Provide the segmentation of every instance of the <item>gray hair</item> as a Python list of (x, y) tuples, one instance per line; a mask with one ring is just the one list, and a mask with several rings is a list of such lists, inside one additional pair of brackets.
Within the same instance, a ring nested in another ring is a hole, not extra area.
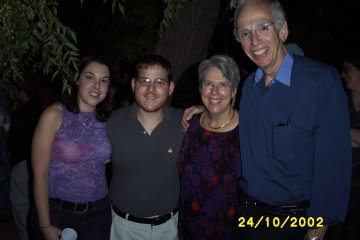
[[(235, 89), (238, 87), (240, 80), (240, 74), (238, 66), (234, 60), (231, 57), (223, 55), (215, 55), (207, 59), (202, 61), (199, 66), (198, 69), (199, 86), (201, 85), (206, 72), (209, 68), (214, 67), (218, 69), (219, 69), (223, 76), (227, 78), (232, 84), (232, 88)], [(235, 102), (235, 97), (234, 97), (231, 102), (231, 106), (234, 106)]]
[(276, 0), (239, 0), (234, 15), (234, 26), (233, 33), (236, 41), (240, 42), (240, 40), (237, 29), (237, 19), (240, 13), (248, 4), (253, 3), (264, 3), (269, 6), (272, 17), (275, 19), (275, 24), (274, 22), (275, 28), (276, 30), (280, 30), (283, 25), (285, 24), (286, 20), (285, 12), (281, 4)]

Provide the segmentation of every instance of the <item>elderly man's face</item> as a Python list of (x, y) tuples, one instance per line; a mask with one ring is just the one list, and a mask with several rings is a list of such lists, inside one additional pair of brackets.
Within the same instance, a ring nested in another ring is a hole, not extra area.
[(266, 72), (276, 72), (278, 71), (285, 56), (286, 50), (283, 43), (288, 35), (287, 23), (283, 24), (281, 28), (277, 30), (275, 24), (276, 19), (272, 16), (269, 8), (266, 4), (260, 3), (249, 3), (239, 14), (236, 23), (242, 47), (247, 56), (258, 66)]

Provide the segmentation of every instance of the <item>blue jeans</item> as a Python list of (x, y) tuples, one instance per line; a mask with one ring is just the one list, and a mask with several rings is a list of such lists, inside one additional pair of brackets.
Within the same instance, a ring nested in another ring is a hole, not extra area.
[[(77, 240), (108, 240), (110, 237), (110, 231), (112, 218), (111, 213), (111, 207), (110, 200), (107, 198), (97, 203), (93, 208), (82, 213), (76, 212), (67, 209), (61, 208), (58, 203), (50, 200), (49, 204), (51, 224), (61, 229), (68, 228), (73, 228), (77, 232), (78, 236)], [(42, 240), (43, 238), (41, 230), (38, 226), (38, 221), (35, 207), (31, 213), (32, 222), (30, 223), (31, 227), (31, 235), (33, 240)]]

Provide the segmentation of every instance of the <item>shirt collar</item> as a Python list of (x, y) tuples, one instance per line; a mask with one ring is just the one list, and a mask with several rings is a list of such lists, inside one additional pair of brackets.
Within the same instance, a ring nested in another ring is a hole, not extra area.
[[(291, 84), (291, 76), (292, 68), (294, 60), (292, 54), (288, 52), (287, 52), (279, 70), (275, 77), (275, 79), (269, 84), (271, 85), (275, 82), (273, 81), (277, 81), (287, 86), (290, 86)], [(263, 81), (264, 74), (263, 70), (260, 68), (258, 68), (255, 73), (254, 79), (255, 83), (253, 84), (259, 84), (262, 79)]]

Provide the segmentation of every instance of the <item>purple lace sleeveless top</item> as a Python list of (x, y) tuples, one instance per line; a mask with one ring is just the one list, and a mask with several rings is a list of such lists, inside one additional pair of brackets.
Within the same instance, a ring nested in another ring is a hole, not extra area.
[(67, 201), (76, 202), (89, 202), (98, 200), (103, 198), (107, 195), (108, 191), (105, 173), (105, 161), (110, 158), (111, 150), (111, 146), (105, 130), (105, 123), (98, 121), (93, 112), (81, 112), (78, 114), (71, 113), (62, 104), (62, 122), (60, 127), (56, 134), (52, 148), (50, 169), (49, 174), (49, 198), (59, 198)]

